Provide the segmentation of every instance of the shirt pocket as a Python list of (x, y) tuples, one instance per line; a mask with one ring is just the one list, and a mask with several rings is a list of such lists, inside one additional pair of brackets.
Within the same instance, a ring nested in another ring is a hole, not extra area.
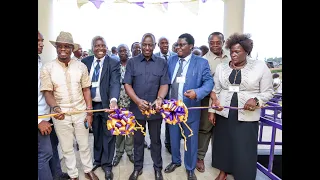
[(142, 72), (134, 72), (133, 75), (133, 84), (145, 84), (145, 79)]
[(163, 74), (162, 72), (152, 72), (150, 78), (149, 79), (149, 83), (159, 86), (161, 82), (160, 83), (161, 79), (161, 78)]

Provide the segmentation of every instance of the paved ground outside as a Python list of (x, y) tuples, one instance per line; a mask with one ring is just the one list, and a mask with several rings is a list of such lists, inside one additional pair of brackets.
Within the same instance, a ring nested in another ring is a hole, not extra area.
[[(125, 153), (120, 162), (117, 166), (113, 168), (114, 180), (128, 180), (129, 177), (133, 170), (133, 164), (129, 160)], [(195, 171), (198, 180), (214, 180), (219, 173), (219, 171), (211, 166), (211, 142), (204, 160), (206, 168), (206, 172), (201, 173), (196, 170)], [(181, 140), (181, 148), (182, 166), (178, 168), (173, 172), (168, 174), (163, 172), (164, 180), (187, 180), (187, 175), (184, 166), (183, 161), (184, 153), (183, 149), (185, 141)], [(154, 175), (153, 164), (149, 150), (145, 147), (145, 153), (143, 173), (139, 178), (139, 180), (150, 180), (154, 179)], [(164, 146), (165, 132), (165, 127), (163, 122), (161, 132), (162, 147), (163, 169), (171, 162), (171, 155), (169, 154)], [(77, 162), (77, 166), (79, 170), (79, 180), (86, 180), (84, 173), (82, 169), (81, 162), (78, 151), (76, 151)], [(270, 140), (271, 136), (271, 127), (264, 127), (263, 140)], [(100, 167), (95, 172), (100, 180), (105, 180), (104, 172)], [(282, 131), (278, 130), (276, 136), (276, 141), (282, 141)], [(89, 140), (92, 152), (93, 152), (93, 134), (90, 134)], [(263, 178), (263, 177), (259, 171), (257, 174), (257, 180), (265, 180), (269, 178)], [(66, 168), (63, 158), (61, 162), (63, 172), (66, 172)], [(146, 138), (146, 142), (150, 143), (150, 138), (147, 132)], [(228, 176), (227, 180), (234, 180), (233, 176)], [(259, 144), (259, 148), (268, 148), (267, 145), (260, 146)], [(281, 145), (280, 147), (275, 147), (281, 149)]]

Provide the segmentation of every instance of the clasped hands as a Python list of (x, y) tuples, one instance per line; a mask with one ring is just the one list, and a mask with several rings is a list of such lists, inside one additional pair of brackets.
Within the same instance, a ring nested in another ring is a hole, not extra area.
[(153, 104), (157, 107), (155, 109), (158, 113), (160, 109), (161, 109), (163, 101), (162, 98), (158, 98), (152, 103), (150, 102), (145, 101), (147, 100), (142, 99), (138, 99), (137, 103), (135, 103), (139, 106), (138, 107), (142, 112), (153, 108), (153, 106), (152, 108)]
[[(60, 107), (58, 107), (54, 109), (54, 112), (58, 114), (52, 117), (56, 118), (54, 119), (60, 120), (64, 120), (65, 116), (65, 115), (64, 111), (63, 113)], [(88, 126), (91, 130), (92, 126), (93, 117), (92, 119), (92, 117), (93, 113), (91, 112), (87, 112), (87, 115), (84, 121), (84, 122), (88, 122)], [(106, 109), (105, 112), (109, 112), (107, 113), (114, 111), (116, 109), (118, 109), (118, 106), (116, 101), (111, 101), (110, 106), (109, 104), (110, 109)]]
[[(245, 104), (243, 108), (245, 110), (253, 111), (259, 107), (257, 106), (256, 105), (256, 101), (252, 98), (250, 98)], [(223, 110), (223, 106), (220, 105), (220, 101), (219, 100), (215, 98), (211, 98), (212, 102), (211, 107), (214, 109), (218, 111), (222, 111)]]

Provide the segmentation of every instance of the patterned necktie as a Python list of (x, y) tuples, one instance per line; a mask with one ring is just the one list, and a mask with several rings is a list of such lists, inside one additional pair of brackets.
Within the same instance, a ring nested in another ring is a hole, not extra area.
[(171, 86), (171, 98), (178, 100), (178, 93), (179, 83), (177, 83), (177, 77), (181, 77), (182, 75), (183, 70), (182, 66), (183, 68), (183, 62), (186, 60), (182, 58), (181, 57), (179, 65), (179, 69), (178, 70), (175, 78)]
[(163, 54), (164, 57), (167, 62), (167, 54)]
[[(95, 67), (92, 78), (92, 80), (90, 81), (94, 82), (98, 82), (99, 78), (100, 70), (100, 64), (99, 64), (101, 60), (97, 59), (99, 60), (96, 60), (97, 64)], [(92, 100), (96, 95), (96, 87), (92, 87), (91, 90), (91, 94)]]

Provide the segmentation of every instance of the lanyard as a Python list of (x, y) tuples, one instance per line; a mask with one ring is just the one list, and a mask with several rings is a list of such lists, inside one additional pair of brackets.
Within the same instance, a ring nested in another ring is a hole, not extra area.
[[(182, 65), (182, 70), (181, 75), (183, 72), (185, 67), (189, 64), (191, 59), (189, 59), (189, 61), (184, 65)], [(179, 66), (181, 62), (179, 58)], [(182, 63), (183, 63), (183, 62), (182, 61)]]

